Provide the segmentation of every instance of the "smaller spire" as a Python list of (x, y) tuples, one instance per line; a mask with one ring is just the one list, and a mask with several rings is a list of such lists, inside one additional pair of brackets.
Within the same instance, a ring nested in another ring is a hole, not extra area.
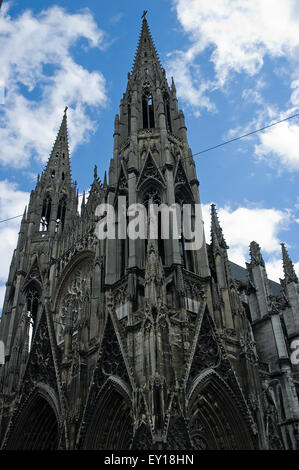
[(224, 238), (222, 229), (219, 222), (217, 213), (216, 206), (217, 205), (213, 204), (211, 206), (211, 236), (213, 248), (221, 247), (222, 248), (227, 249), (229, 248)]
[(61, 124), (58, 132), (45, 170), (42, 174), (42, 180), (47, 179), (51, 181), (56, 182), (58, 187), (60, 186), (60, 182), (66, 180), (70, 185), (71, 181), (70, 159), (69, 152), (68, 140), (67, 119), (67, 111), (68, 107), (66, 105), (64, 112)]
[(104, 179), (103, 186), (105, 188), (107, 188), (107, 172), (105, 171), (104, 175)]
[(174, 95), (176, 92), (176, 88), (173, 76), (171, 78), (171, 90)]
[(293, 263), (287, 251), (284, 243), (281, 243), (282, 252), (283, 266), (285, 281), (288, 284), (292, 282), (298, 283), (298, 278), (295, 272)]
[(97, 165), (95, 165), (94, 168), (94, 178), (96, 181), (98, 177), (97, 174)]
[(265, 267), (265, 264), (261, 253), (261, 249), (258, 243), (254, 241), (253, 240), (250, 244), (250, 251), (251, 263), (252, 267), (253, 265), (257, 266), (259, 265)]
[(85, 189), (83, 192), (82, 203), (82, 205), (85, 206)]

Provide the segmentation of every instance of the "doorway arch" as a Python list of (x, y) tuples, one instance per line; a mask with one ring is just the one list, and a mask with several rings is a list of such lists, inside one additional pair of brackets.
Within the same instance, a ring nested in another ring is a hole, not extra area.
[(121, 380), (115, 377), (110, 377), (105, 383), (99, 392), (97, 405), (95, 407), (91, 421), (88, 427), (83, 445), (83, 449), (96, 450), (128, 450), (131, 446), (133, 431), (131, 412), (132, 410), (129, 392)]
[(231, 389), (214, 369), (208, 369), (199, 375), (193, 382), (188, 395), (188, 409), (189, 431), (193, 447), (199, 450), (254, 450), (254, 445), (249, 423), (249, 417), (244, 416), (240, 409), (240, 405)]
[(59, 422), (57, 408), (51, 395), (39, 387), (32, 394), (18, 417), (10, 435), (7, 444), (6, 449), (11, 450), (54, 450), (58, 449), (59, 441)]

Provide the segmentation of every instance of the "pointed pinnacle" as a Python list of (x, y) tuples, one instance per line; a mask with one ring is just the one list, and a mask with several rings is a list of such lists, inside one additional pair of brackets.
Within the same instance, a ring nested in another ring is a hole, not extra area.
[(174, 82), (174, 78), (172, 76), (171, 78), (171, 89), (172, 93), (176, 93), (176, 87)]
[(224, 238), (222, 229), (219, 222), (217, 213), (216, 206), (217, 205), (213, 204), (211, 206), (211, 228), (212, 246), (213, 244), (216, 248), (217, 245), (222, 248), (227, 249), (229, 248)]
[(69, 157), (68, 135), (67, 126), (67, 116), (66, 112), (68, 108), (66, 106), (63, 115), (62, 121), (53, 146), (45, 169), (42, 174), (41, 178), (43, 179), (47, 178), (58, 182), (57, 187), (59, 187), (59, 182), (65, 180), (70, 184), (71, 182), (71, 173)]
[(81, 205), (81, 209), (85, 207), (85, 191), (83, 191), (83, 195)]
[(261, 253), (261, 249), (258, 243), (254, 241), (253, 240), (250, 244), (250, 249), (251, 265), (259, 266), (258, 265), (265, 267), (265, 264)]
[(285, 282), (288, 284), (292, 282), (298, 283), (298, 278), (295, 272), (294, 266), (290, 257), (287, 251), (284, 243), (281, 243), (282, 251), (283, 267), (285, 279)]
[(104, 175), (104, 179), (103, 186), (105, 189), (107, 186), (107, 172), (105, 171)]

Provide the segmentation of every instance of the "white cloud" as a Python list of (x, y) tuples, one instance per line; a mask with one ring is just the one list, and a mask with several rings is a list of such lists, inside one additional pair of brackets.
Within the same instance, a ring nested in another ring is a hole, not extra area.
[(283, 270), (283, 266), (281, 257), (282, 256), (278, 257), (273, 256), (269, 258), (271, 259), (267, 259), (266, 266), (268, 278), (277, 281), (275, 282), (279, 282), (279, 279), (283, 279), (284, 277)]
[(299, 145), (299, 126), (285, 122), (264, 132), (259, 137), (261, 143), (255, 146), (255, 153), (258, 158), (266, 160), (269, 165), (279, 167), (281, 170), (281, 165), (290, 172), (299, 170), (299, 155), (298, 151)]
[[(290, 211), (286, 210), (268, 209), (257, 207), (240, 207), (234, 210), (229, 206), (217, 208), (218, 216), (223, 232), (226, 241), (229, 246), (228, 256), (230, 260), (240, 265), (245, 267), (245, 261), (249, 259), (249, 245), (251, 241), (255, 241), (260, 245), (264, 259), (269, 267), (268, 278), (278, 281), (282, 274), (282, 269), (281, 252), (279, 235), (282, 230), (286, 230), (292, 221), (292, 217)], [(205, 232), (209, 244), (210, 226), (210, 205), (203, 204), (203, 215), (205, 223)]]
[(10, 18), (6, 7), (0, 17), (0, 44), (1, 54), (0, 58), (1, 80), (5, 87), (5, 102), (0, 108), (0, 162), (17, 167), (26, 166), (33, 155), (46, 162), (62, 116), (63, 109), (66, 104), (70, 107), (70, 145), (72, 150), (87, 138), (88, 134), (94, 130), (94, 124), (87, 114), (87, 107), (105, 105), (107, 99), (104, 78), (100, 71), (91, 72), (74, 61), (71, 55), (71, 48), (81, 40), (86, 40), (89, 47), (104, 47), (104, 34), (98, 27), (89, 11), (84, 10), (76, 14), (70, 14), (61, 8), (54, 6), (35, 15), (28, 9), (17, 18)]
[(199, 66), (192, 63), (193, 54), (186, 54), (181, 51), (177, 51), (174, 53), (169, 54), (169, 58), (167, 66), (168, 75), (175, 77), (175, 82), (180, 98), (186, 102), (194, 108), (199, 108), (195, 112), (197, 116), (200, 114), (199, 109), (200, 108), (204, 108), (211, 112), (216, 112), (216, 107), (205, 93), (214, 88), (213, 82), (206, 81), (202, 80)]
[[(266, 56), (273, 58), (286, 58), (290, 61), (296, 61), (299, 43), (299, 26), (298, 3), (292, 0), (173, 0), (173, 5), (176, 11), (179, 22), (191, 41), (189, 49), (185, 51), (175, 51), (170, 57), (169, 70), (179, 70), (178, 92), (181, 97), (192, 105), (207, 107), (205, 102), (207, 98), (202, 95), (202, 87), (204, 83), (208, 84), (208, 88), (212, 90), (212, 81), (214, 87), (221, 88), (231, 79), (233, 73), (245, 73), (252, 77), (261, 71)], [(214, 80), (207, 81), (204, 77), (194, 74), (192, 70), (196, 65), (198, 57), (206, 49), (210, 55), (210, 60), (214, 67)]]
[[(20, 227), (21, 217), (8, 221), (4, 222), (0, 224), (0, 257), (1, 261), (0, 266), (0, 283), (6, 282), (8, 277), (9, 269), (14, 249), (16, 248), (18, 235)], [(23, 214), (25, 206), (28, 204), (29, 198), (29, 193), (19, 190), (16, 184), (3, 179), (0, 183), (0, 221), (18, 215)], [(5, 286), (0, 286), (0, 310), (2, 307), (5, 290)]]

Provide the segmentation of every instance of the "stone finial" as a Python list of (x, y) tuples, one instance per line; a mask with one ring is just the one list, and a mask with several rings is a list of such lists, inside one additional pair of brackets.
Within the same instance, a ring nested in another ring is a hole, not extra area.
[(284, 243), (281, 243), (282, 251), (283, 266), (285, 281), (288, 284), (292, 282), (298, 283), (298, 278), (295, 272), (294, 267), (294, 266), (287, 251)]
[(254, 265), (258, 266), (259, 265), (265, 267), (265, 264), (262, 256), (260, 247), (258, 243), (254, 241), (253, 240), (250, 244), (250, 250), (251, 264)]
[(213, 204), (211, 206), (211, 234), (212, 244), (214, 248), (219, 247), (226, 249), (228, 249), (229, 248), (224, 238), (222, 229), (219, 222), (217, 213), (216, 206), (217, 205)]
[(105, 189), (107, 186), (107, 172), (105, 171), (104, 175), (104, 179), (103, 186)]
[(176, 93), (176, 88), (175, 84), (174, 79), (175, 78), (171, 77), (171, 89), (172, 93)]

